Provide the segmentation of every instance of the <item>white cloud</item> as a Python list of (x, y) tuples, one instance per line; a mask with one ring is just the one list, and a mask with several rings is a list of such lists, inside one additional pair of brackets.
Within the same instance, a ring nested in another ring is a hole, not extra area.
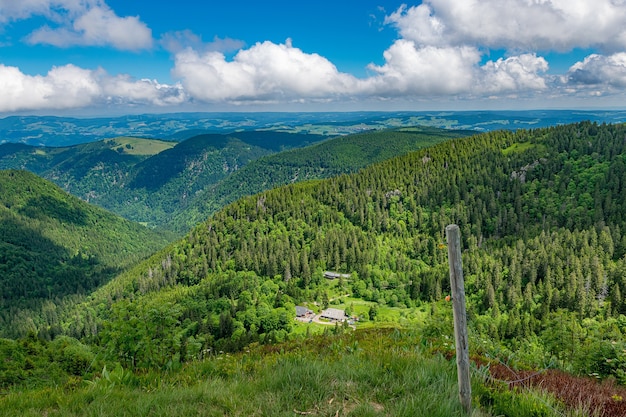
[(31, 76), (21, 73), (18, 68), (0, 65), (0, 90), (4, 92), (0, 97), (0, 111), (15, 111), (27, 109), (71, 108), (89, 105), (94, 97), (99, 91), (99, 87), (88, 70), (81, 69), (72, 65), (54, 68), (45, 76)]
[[(166, 106), (192, 102), (237, 104), (346, 102), (355, 100), (472, 99), (526, 97), (602, 96), (606, 91), (626, 88), (626, 14), (625, 0), (424, 0), (418, 7), (403, 6), (387, 17), (385, 23), (396, 28), (401, 37), (383, 53), (384, 63), (367, 65), (370, 76), (360, 78), (341, 72), (326, 57), (294, 47), (288, 39), (283, 45), (267, 41), (245, 48), (242, 41), (216, 37), (208, 43), (189, 30), (165, 33), (158, 43), (172, 54), (175, 60), (172, 76), (181, 81), (174, 85), (161, 84), (155, 80), (137, 80), (125, 75), (111, 76), (102, 70), (92, 71), (69, 65), (55, 68), (43, 76), (27, 76), (16, 68), (0, 66), (0, 91), (8, 91), (0, 100), (0, 110), (71, 108), (106, 103)], [(136, 50), (149, 47), (152, 42), (151, 30), (137, 17), (119, 17), (101, 0), (0, 0), (0, 23), (36, 15), (45, 16), (53, 27), (44, 26), (30, 35), (28, 41), (59, 46), (80, 45), (109, 45), (119, 49)], [(568, 51), (575, 48), (599, 49), (606, 55), (594, 54), (575, 64), (561, 77), (548, 74), (549, 64), (540, 52)], [(505, 50), (504, 57), (488, 59), (490, 52), (497, 49)], [(238, 51), (231, 59), (224, 54)]]
[(135, 80), (127, 75), (119, 75), (115, 77), (106, 76), (102, 78), (101, 82), (102, 94), (108, 102), (115, 102), (123, 104), (147, 104), (161, 106), (177, 105), (186, 102), (188, 98), (180, 84), (172, 85), (162, 84), (154, 80), (143, 79), (141, 80)]
[(496, 61), (490, 61), (481, 67), (479, 94), (498, 94), (510, 92), (526, 92), (536, 90), (543, 90), (547, 88), (546, 79), (539, 73), (545, 73), (548, 69), (548, 62), (542, 57), (537, 57), (536, 54), (524, 54), (517, 56), (509, 57), (505, 59), (501, 58)]
[(195, 98), (210, 102), (225, 100), (229, 101), (250, 100), (293, 100), (301, 98), (308, 99), (324, 99), (338, 95), (344, 95), (355, 90), (358, 80), (351, 75), (339, 72), (331, 62), (317, 54), (308, 54), (292, 46), (290, 40), (283, 44), (275, 44), (270, 41), (256, 44), (248, 49), (239, 51), (231, 61), (226, 60), (224, 54), (217, 52), (209, 52), (201, 54), (191, 49), (187, 49), (175, 55), (174, 76), (180, 78), (187, 92)]
[(480, 66), (481, 54), (477, 48), (466, 46), (451, 47), (417, 46), (414, 42), (406, 40), (398, 40), (384, 54), (386, 62), (382, 67), (370, 65), (370, 69), (379, 74), (367, 80), (374, 88), (375, 94), (382, 96), (426, 96), (463, 95), (480, 96), (534, 90), (546, 89), (546, 81), (541, 74), (547, 71), (548, 65), (546, 60), (533, 54), (525, 54), (487, 62)]
[(284, 44), (276, 44), (269, 42), (259, 43), (248, 49), (239, 51), (229, 62), (223, 53), (213, 52), (199, 53), (189, 48), (175, 55), (173, 76), (179, 78), (187, 93), (196, 100), (211, 102), (227, 101), (232, 103), (308, 101), (334, 101), (368, 97), (384, 99), (402, 97), (418, 97), (464, 95), (468, 96), (502, 94), (514, 92), (546, 89), (546, 83), (542, 75), (549, 68), (546, 60), (531, 53), (488, 62), (481, 66), (481, 53), (476, 47), (464, 46), (450, 47), (418, 46), (412, 41), (402, 39), (395, 42), (384, 54), (385, 64), (378, 66), (372, 64), (368, 67), (373, 75), (362, 79), (341, 72), (328, 60), (316, 54), (308, 54), (295, 47), (288, 41)]
[(152, 44), (152, 32), (137, 16), (119, 17), (101, 0), (0, 0), (0, 24), (12, 20), (26, 19), (35, 15), (43, 16), (56, 26), (45, 25), (34, 31), (26, 37), (27, 42), (34, 44), (46, 44), (61, 47), (66, 47), (78, 45), (99, 46), (110, 46), (123, 50), (137, 50), (150, 48)]
[(476, 67), (480, 60), (480, 54), (476, 48), (469, 47), (442, 48), (431, 46), (427, 46), (419, 48), (412, 42), (407, 40), (397, 40), (384, 54), (386, 63), (381, 66), (370, 65), (369, 69), (379, 74), (365, 81), (373, 88), (373, 93), (380, 96), (411, 95), (444, 95), (464, 93), (470, 90), (475, 80)]
[(5, 23), (9, 21), (25, 19), (35, 15), (42, 15), (51, 18), (56, 14), (55, 10), (59, 8), (64, 9), (66, 12), (77, 9), (79, 5), (79, 1), (65, 0), (0, 0), (0, 23)]
[(604, 85), (619, 88), (626, 88), (626, 52), (621, 52), (608, 56), (593, 54), (587, 57), (581, 62), (575, 63), (569, 70), (566, 79), (568, 83), (572, 84), (594, 86), (599, 86)]
[(626, 47), (626, 9), (623, 1), (616, 0), (460, 0), (425, 0), (421, 5), (412, 7), (403, 6), (386, 18), (386, 23), (395, 25), (403, 38), (414, 41), (419, 45), (445, 46), (466, 45), (478, 45), (489, 48), (530, 51), (568, 51), (574, 48), (600, 48), (604, 50), (619, 50)]
[(85, 107), (96, 104), (112, 103), (125, 104), (163, 105), (178, 104), (187, 100), (180, 85), (170, 86), (147, 80), (134, 80), (128, 76), (120, 75), (113, 77), (102, 70), (94, 71), (80, 68), (73, 65), (67, 65), (51, 69), (45, 76), (39, 75), (32, 76), (24, 74), (16, 67), (5, 66), (0, 64), (0, 89), (3, 93), (0, 97), (0, 111), (7, 112), (26, 110), (55, 109), (63, 109)]

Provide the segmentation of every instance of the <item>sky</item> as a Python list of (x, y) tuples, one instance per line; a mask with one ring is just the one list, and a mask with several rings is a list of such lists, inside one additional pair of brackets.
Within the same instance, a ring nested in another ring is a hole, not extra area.
[(0, 0), (0, 116), (19, 114), (96, 115), (198, 111), (300, 111), (562, 109), (624, 109), (626, 105), (626, 0), (429, 0), (409, 2), (386, 0), (247, 1), (147, 0)]

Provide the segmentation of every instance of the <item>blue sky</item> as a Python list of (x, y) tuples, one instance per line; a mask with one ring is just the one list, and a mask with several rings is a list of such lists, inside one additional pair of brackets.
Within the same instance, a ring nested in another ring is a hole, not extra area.
[(626, 83), (626, 1), (620, 0), (428, 0), (420, 2), (361, 0), (299, 2), (275, 1), (201, 2), (194, 0), (0, 0), (0, 114), (106, 114), (182, 111), (338, 111), (361, 110), (454, 110), (558, 108), (624, 108)]

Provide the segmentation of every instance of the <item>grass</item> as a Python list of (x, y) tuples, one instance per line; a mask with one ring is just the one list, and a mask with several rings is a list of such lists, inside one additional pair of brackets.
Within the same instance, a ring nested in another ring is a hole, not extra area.
[[(254, 416), (291, 417), (304, 415), (338, 417), (426, 416), (443, 417), (467, 416), (459, 405), (454, 361), (429, 351), (418, 331), (403, 330), (396, 328), (378, 328), (340, 334), (299, 338), (277, 345), (253, 345), (245, 352), (233, 355), (225, 354), (186, 364), (180, 369), (163, 374), (152, 370), (136, 375), (119, 367), (105, 371), (88, 382), (75, 378), (63, 386), (4, 393), (0, 398), (0, 416), (11, 416)], [(515, 415), (542, 416), (569, 415), (548, 395), (526, 391), (520, 394), (486, 386), (484, 372), (476, 370), (473, 377), (474, 405), (471, 417), (484, 417), (500, 415), (505, 403), (520, 404), (530, 409), (531, 413)], [(534, 400), (549, 405), (533, 408)], [(532, 414), (535, 408), (544, 414)], [(492, 408), (500, 414), (491, 413)]]
[(176, 142), (172, 142), (153, 139), (147, 139), (128, 137), (118, 137), (111, 140), (115, 143), (113, 150), (122, 150), (124, 153), (132, 155), (154, 155), (168, 149), (173, 148), (176, 144)]
[(508, 155), (516, 153), (521, 153), (533, 148), (536, 148), (540, 151), (545, 148), (545, 145), (528, 142), (524, 142), (520, 143), (515, 143), (505, 149), (502, 150), (503, 155)]

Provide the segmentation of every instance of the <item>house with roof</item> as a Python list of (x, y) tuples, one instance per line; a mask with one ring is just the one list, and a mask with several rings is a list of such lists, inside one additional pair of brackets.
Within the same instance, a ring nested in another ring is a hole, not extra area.
[(303, 306), (297, 306), (295, 307), (296, 311), (296, 317), (304, 318), (305, 317), (313, 316), (314, 314), (315, 313), (311, 310)]
[(330, 308), (323, 310), (320, 315), (320, 317), (331, 321), (341, 322), (345, 321), (348, 317), (346, 315), (344, 310), (333, 308)]
[(337, 279), (341, 278), (346, 279), (348, 279), (352, 276), (349, 274), (344, 274), (336, 272), (330, 271), (325, 271), (324, 273), (324, 277), (328, 279)]

